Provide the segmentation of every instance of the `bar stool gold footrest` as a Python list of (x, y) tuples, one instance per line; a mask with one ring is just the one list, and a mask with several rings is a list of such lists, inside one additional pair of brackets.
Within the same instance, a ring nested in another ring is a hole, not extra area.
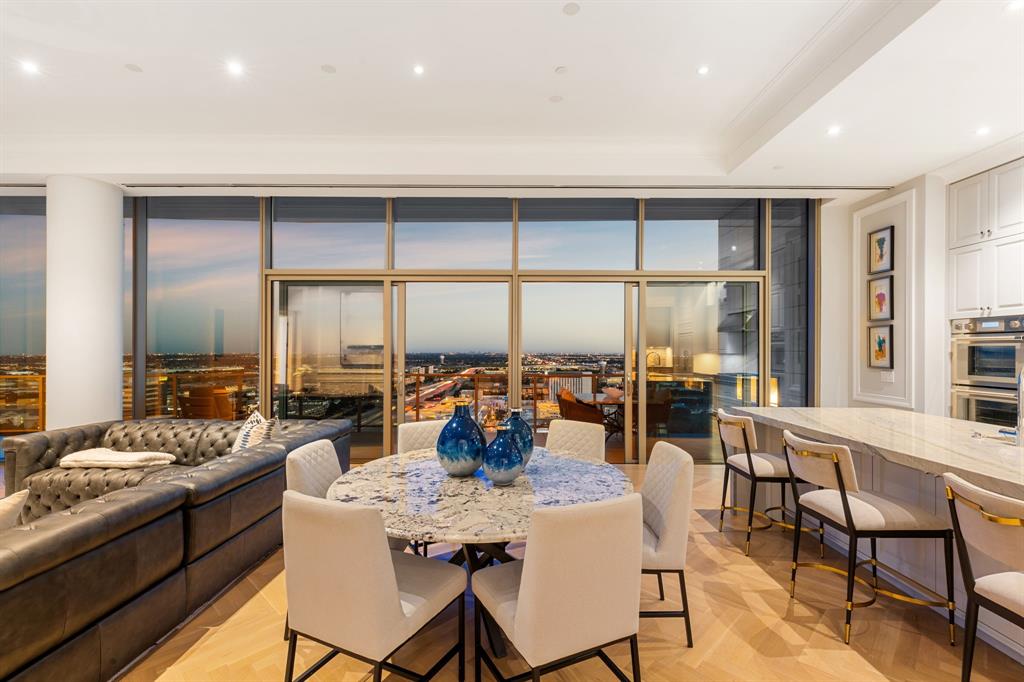
[[(862, 608), (873, 605), (877, 599), (877, 591), (873, 584), (865, 579), (855, 574), (854, 581), (862, 585), (871, 591), (871, 597), (863, 601), (850, 603), (850, 608)], [(810, 568), (830, 572), (841, 576), (845, 578), (848, 574), (847, 570), (826, 564), (815, 562), (795, 562), (794, 568)], [(794, 597), (795, 589), (795, 581), (791, 580), (790, 585), (790, 595)]]
[(874, 586), (876, 593), (901, 601), (917, 605), (950, 609), (955, 609), (955, 602), (951, 602), (945, 597), (906, 575), (889, 565), (877, 560), (866, 559), (858, 562), (857, 567), (864, 565), (873, 565), (877, 568), (881, 568), (890, 574), (911, 585), (921, 592), (933, 597), (933, 600), (926, 600), (890, 590)]
[[(787, 510), (781, 506), (775, 506), (764, 509), (764, 515), (771, 520), (773, 524), (785, 529), (790, 530), (795, 529), (795, 525), (785, 521), (785, 513)], [(801, 527), (801, 532), (812, 533), (816, 535), (821, 535), (823, 532), (823, 528), (819, 528)], [(768, 512), (780, 511), (781, 513), (782, 519), (776, 519), (768, 516)]]
[[(765, 525), (752, 525), (750, 530), (765, 530), (771, 528), (773, 523), (777, 523), (763, 512), (758, 511), (754, 511), (753, 515), (766, 521)], [(749, 508), (737, 506), (720, 506), (720, 512), (729, 511), (734, 511), (749, 512)], [(720, 520), (719, 532), (721, 532), (724, 526), (723, 521)], [(742, 530), (745, 532), (746, 529), (735, 529), (738, 530)]]

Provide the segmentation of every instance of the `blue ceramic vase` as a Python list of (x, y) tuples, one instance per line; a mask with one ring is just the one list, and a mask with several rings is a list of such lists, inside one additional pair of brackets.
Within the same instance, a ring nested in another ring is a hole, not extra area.
[(440, 433), (436, 447), (439, 462), (449, 475), (461, 477), (471, 476), (480, 468), (487, 445), (483, 431), (473, 419), (468, 402), (457, 404), (453, 416)]
[(511, 485), (522, 472), (525, 465), (523, 455), (512, 435), (510, 428), (504, 424), (500, 424), (497, 428), (497, 436), (487, 447), (484, 455), (483, 466), (484, 473), (497, 486)]
[(518, 446), (522, 454), (524, 467), (528, 464), (532, 455), (533, 445), (533, 432), (531, 427), (521, 416), (522, 410), (517, 408), (510, 411), (510, 415), (503, 423), (508, 425), (513, 439)]

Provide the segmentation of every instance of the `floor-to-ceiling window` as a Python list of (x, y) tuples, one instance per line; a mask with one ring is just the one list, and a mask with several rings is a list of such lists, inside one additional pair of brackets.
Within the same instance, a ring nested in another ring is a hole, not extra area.
[(382, 269), (386, 267), (386, 200), (379, 198), (348, 198), (280, 197), (273, 200), (273, 218), (270, 261), (273, 268), (312, 269)]
[(257, 405), (259, 314), (259, 200), (245, 197), (150, 197), (147, 207), (148, 250), (146, 415), (155, 416), (241, 418)]
[(45, 197), (0, 197), (0, 436), (39, 430), (44, 427), (45, 415), (44, 393), (45, 385), (45, 281), (46, 247)]
[(626, 400), (624, 330), (625, 320), (623, 283), (572, 281), (574, 282), (529, 281), (522, 284), (521, 316), (522, 334), (522, 403), (525, 419), (534, 426), (541, 441), (553, 419), (563, 418), (603, 425), (607, 433), (606, 454), (611, 461), (625, 461), (625, 404)]
[(772, 201), (771, 274), (771, 324), (770, 365), (771, 379), (769, 404), (781, 406), (803, 406), (808, 404), (810, 389), (810, 352), (813, 341), (809, 325), (812, 270), (809, 266), (811, 255), (812, 232), (810, 228), (811, 214), (811, 202), (801, 199), (779, 199)]
[(122, 414), (125, 419), (133, 418), (133, 300), (132, 296), (133, 286), (134, 241), (133, 240), (135, 199), (125, 198), (123, 204), (124, 253), (123, 288), (123, 375)]
[(455, 398), (471, 399), (473, 412), (484, 427), (492, 427), (507, 415), (508, 399), (509, 284), (502, 282), (442, 282), (412, 281), (404, 284), (404, 353), (403, 374), (404, 422), (449, 418), (453, 412)]
[(278, 282), (272, 293), (272, 363), (273, 367), (272, 414), (279, 418), (348, 419), (353, 423), (352, 456), (359, 459), (379, 456), (383, 442), (385, 365), (384, 314), (384, 285), (372, 282)]

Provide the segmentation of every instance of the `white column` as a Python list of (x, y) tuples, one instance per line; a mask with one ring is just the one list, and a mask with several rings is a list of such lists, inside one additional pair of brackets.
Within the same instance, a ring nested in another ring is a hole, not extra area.
[(70, 176), (54, 176), (47, 179), (46, 290), (46, 428), (51, 429), (120, 418), (122, 411), (123, 340), (123, 274), (124, 262), (123, 195), (118, 187), (92, 179)]

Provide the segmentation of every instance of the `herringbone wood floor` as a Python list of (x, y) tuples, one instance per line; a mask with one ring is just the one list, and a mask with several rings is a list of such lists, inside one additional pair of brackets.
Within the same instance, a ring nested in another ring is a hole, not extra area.
[[(819, 571), (801, 571), (795, 601), (787, 596), (791, 535), (775, 529), (754, 534), (750, 558), (742, 555), (742, 532), (717, 532), (717, 514), (723, 469), (716, 466), (697, 466), (687, 577), (695, 641), (693, 650), (683, 647), (681, 620), (641, 620), (640, 651), (644, 680), (662, 682), (689, 680), (804, 680), (808, 681), (915, 680), (958, 680), (962, 647), (948, 645), (945, 619), (931, 611), (881, 598), (875, 606), (855, 612), (852, 643), (847, 647), (840, 638), (845, 592), (841, 578)], [(282, 554), (277, 552), (139, 663), (126, 676), (129, 681), (282, 680), (286, 648), (282, 635), (286, 606)], [(452, 610), (395, 657), (400, 665), (423, 671), (455, 641), (455, 616)], [(1024, 680), (1024, 668), (980, 641), (974, 662), (974, 680)], [(367, 665), (338, 656), (316, 675), (317, 680), (352, 682), (369, 679)], [(553, 674), (545, 679), (571, 681), (612, 679), (610, 672), (595, 660)], [(322, 646), (300, 641), (297, 670), (304, 670), (327, 650)], [(656, 580), (651, 575), (644, 579), (644, 608), (658, 608)], [(629, 647), (623, 643), (608, 650), (611, 657), (628, 671)], [(500, 664), (506, 675), (523, 670), (514, 652)], [(678, 608), (678, 589), (672, 580), (665, 581), (669, 608)], [(641, 465), (622, 466), (638, 485), (644, 476)], [(456, 666), (452, 661), (436, 679), (456, 680)], [(817, 556), (814, 542), (806, 542), (808, 560)], [(828, 551), (826, 558), (841, 566), (839, 555)], [(471, 643), (472, 616), (468, 617), (468, 639)], [(442, 553), (449, 548), (434, 546), (431, 553)]]

